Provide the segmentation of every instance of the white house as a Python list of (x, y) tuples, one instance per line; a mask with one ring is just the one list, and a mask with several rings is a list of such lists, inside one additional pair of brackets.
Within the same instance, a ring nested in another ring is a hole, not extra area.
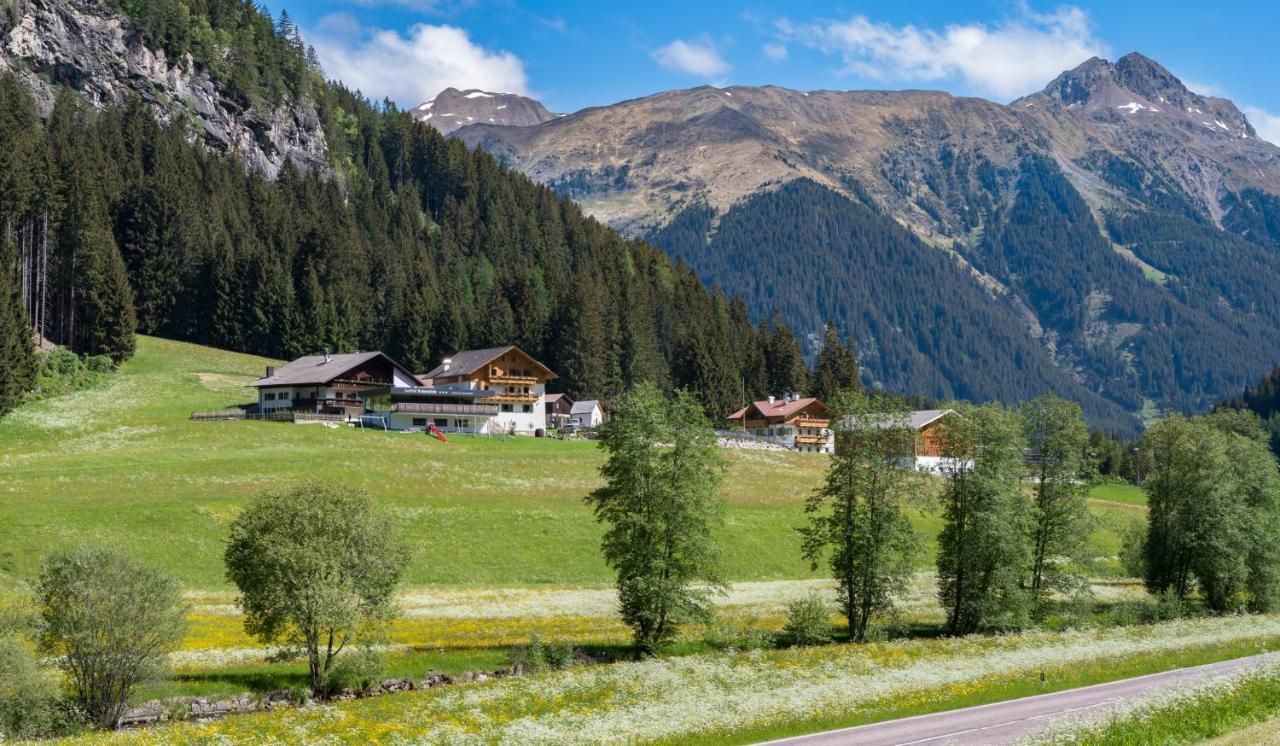
[(546, 427), (545, 398), (547, 381), (557, 378), (554, 372), (517, 347), (508, 346), (458, 352), (420, 378), (423, 385), (439, 395), (450, 392), (455, 395), (468, 395), (474, 397), (473, 404), (498, 407), (488, 425), (488, 432), (512, 432), (531, 435)]
[(595, 400), (575, 401), (570, 408), (569, 421), (574, 422), (580, 427), (591, 429), (599, 426), (604, 420), (604, 411), (599, 402)]
[(362, 393), (375, 389), (394, 386), (416, 386), (420, 382), (408, 369), (381, 352), (325, 354), (300, 357), (281, 367), (266, 367), (265, 376), (247, 385), (257, 389), (259, 413), (290, 411), (344, 416), (348, 419), (358, 419), (363, 412)]

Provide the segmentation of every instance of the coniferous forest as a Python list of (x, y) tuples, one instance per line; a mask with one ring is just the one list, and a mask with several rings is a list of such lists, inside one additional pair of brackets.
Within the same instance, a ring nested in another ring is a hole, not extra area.
[[(709, 413), (720, 418), (748, 397), (805, 387), (807, 372), (795, 337), (782, 325), (754, 326), (744, 304), (703, 286), (695, 274), (644, 243), (626, 240), (582, 213), (572, 202), (419, 123), (390, 104), (376, 105), (335, 83), (318, 85), (319, 72), (286, 18), (274, 27), (262, 11), (254, 11), (281, 43), (269, 45), (290, 75), (267, 75), (263, 63), (220, 71), (244, 96), (313, 97), (327, 136), (331, 171), (286, 169), (272, 182), (246, 169), (239, 159), (191, 143), (184, 123), (162, 125), (136, 100), (94, 111), (74, 91), (64, 90), (46, 119), (20, 81), (0, 78), (0, 217), (6, 271), (0, 281), (0, 329), (7, 329), (3, 412), (32, 378), (21, 338), (29, 323), (56, 344), (122, 361), (132, 355), (134, 331), (282, 358), (329, 350), (382, 349), (419, 371), (459, 349), (515, 343), (560, 373), (559, 387), (577, 397), (608, 397), (643, 379), (698, 392)], [(194, 44), (155, 3), (124, 3), (165, 44)], [(232, 60), (262, 52), (261, 27), (232, 47)], [(195, 28), (219, 16), (205, 13)]]

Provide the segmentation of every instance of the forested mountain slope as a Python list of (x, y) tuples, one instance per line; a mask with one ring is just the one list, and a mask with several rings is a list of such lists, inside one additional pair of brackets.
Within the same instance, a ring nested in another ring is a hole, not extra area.
[[(982, 391), (1011, 401), (1043, 386), (1083, 400), (1096, 421), (1133, 429), (1141, 412), (1203, 408), (1235, 392), (1273, 366), (1280, 339), (1280, 253), (1280, 148), (1261, 140), (1232, 102), (1196, 94), (1151, 59), (1133, 53), (1115, 62), (1093, 59), (1057, 78), (1043, 91), (1006, 105), (926, 91), (794, 91), (773, 87), (696, 88), (589, 109), (532, 127), (509, 128), (476, 124), (455, 134), (581, 202), (588, 211), (687, 260), (704, 278), (748, 299), (753, 314), (764, 318), (776, 307), (808, 340), (816, 340), (823, 321), (831, 317), (857, 335), (868, 377), (891, 387), (939, 396)], [(895, 223), (919, 239), (912, 250), (885, 231)], [(974, 334), (985, 323), (995, 332)]]
[[(0, 75), (0, 234), (18, 270), (0, 278), (0, 301), (20, 286), (27, 314), (49, 338), (79, 351), (110, 354), (119, 361), (131, 354), (133, 326), (142, 332), (282, 358), (320, 350), (382, 349), (421, 369), (459, 349), (515, 342), (560, 373), (562, 387), (577, 396), (606, 397), (643, 378), (699, 391), (712, 414), (728, 413), (746, 396), (763, 396), (772, 381), (759, 348), (784, 329), (756, 330), (744, 306), (706, 288), (692, 271), (673, 264), (663, 252), (623, 238), (584, 214), (571, 201), (395, 110), (376, 107), (337, 84), (284, 90), (316, 114), (325, 134), (325, 168), (298, 168), (288, 159), (273, 180), (264, 169), (249, 168), (237, 149), (212, 147), (190, 119), (159, 120), (152, 102), (124, 91), (120, 104), (94, 97), (96, 83), (67, 70), (47, 118), (26, 74)], [(303, 66), (305, 81), (320, 78), (287, 26), (259, 14), (255, 24), (272, 34), (282, 70)], [(173, 24), (163, 0), (128, 4), (167, 39), (197, 38), (211, 16), (192, 15), (191, 28)], [(256, 64), (257, 81), (281, 79), (281, 69)], [(232, 5), (256, 14), (249, 2), (209, 0), (207, 11)], [(127, 18), (115, 17), (128, 39), (141, 34)], [(193, 64), (198, 76), (238, 75)], [(215, 83), (224, 101), (241, 96), (223, 85)], [(94, 3), (58, 3), (78, 13)]]

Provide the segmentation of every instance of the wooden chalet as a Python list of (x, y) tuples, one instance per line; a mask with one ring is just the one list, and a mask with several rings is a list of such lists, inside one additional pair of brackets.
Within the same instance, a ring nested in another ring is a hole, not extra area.
[(726, 420), (732, 425), (739, 426), (748, 434), (777, 442), (799, 451), (810, 452), (830, 453), (834, 442), (830, 428), (832, 412), (824, 403), (813, 397), (802, 397), (798, 394), (790, 394), (782, 397), (773, 397), (755, 402), (729, 415)]

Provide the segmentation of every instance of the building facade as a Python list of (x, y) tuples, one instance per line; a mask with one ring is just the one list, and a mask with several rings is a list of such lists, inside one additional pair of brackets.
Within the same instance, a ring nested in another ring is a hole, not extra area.
[(437, 392), (452, 392), (458, 395), (473, 395), (480, 404), (497, 406), (497, 411), (489, 424), (489, 432), (532, 434), (545, 430), (547, 421), (545, 399), (547, 382), (558, 377), (551, 370), (514, 345), (457, 352), (427, 374), (419, 377), (423, 386)]
[(359, 420), (364, 410), (363, 393), (375, 389), (396, 386), (416, 386), (419, 382), (409, 370), (381, 352), (306, 355), (279, 367), (267, 367), (264, 377), (247, 385), (258, 391), (258, 412), (268, 414), (287, 411), (340, 416), (348, 420)]
[(739, 427), (747, 434), (803, 452), (832, 453), (834, 448), (834, 438), (830, 428), (832, 413), (828, 407), (816, 398), (790, 394), (780, 397), (771, 396), (766, 400), (757, 401), (728, 416), (727, 420), (731, 425)]

